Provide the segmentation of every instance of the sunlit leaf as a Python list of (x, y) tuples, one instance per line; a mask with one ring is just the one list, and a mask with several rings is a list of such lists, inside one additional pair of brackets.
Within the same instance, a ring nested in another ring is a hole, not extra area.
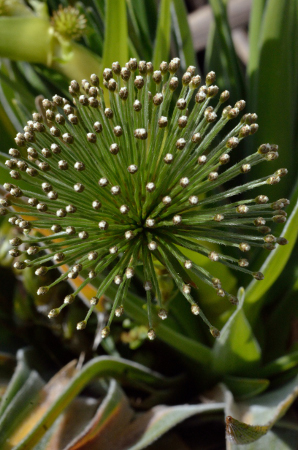
[(156, 38), (154, 47), (153, 64), (155, 68), (159, 67), (161, 61), (168, 61), (169, 58), (170, 44), (171, 16), (170, 11), (171, 4), (171, 0), (161, 0), (159, 8), (157, 29), (156, 34)]
[(254, 104), (255, 100), (253, 100), (255, 94), (256, 80), (258, 69), (258, 63), (260, 48), (260, 39), (261, 29), (263, 21), (263, 15), (265, 7), (267, 0), (253, 0), (249, 25), (249, 58), (247, 68), (247, 72), (249, 79), (250, 86), (249, 99), (249, 104), (252, 105)]
[(107, 0), (106, 3), (105, 26), (105, 34), (103, 54), (103, 62), (102, 60), (103, 67), (110, 67), (114, 61), (118, 61), (123, 66), (128, 60), (128, 33), (127, 26), (126, 3), (122, 0)]
[(260, 369), (259, 374), (264, 377), (269, 377), (281, 374), (283, 372), (289, 371), (290, 370), (298, 366), (298, 351), (293, 352), (287, 355), (284, 355), (277, 359), (271, 362), (267, 365)]

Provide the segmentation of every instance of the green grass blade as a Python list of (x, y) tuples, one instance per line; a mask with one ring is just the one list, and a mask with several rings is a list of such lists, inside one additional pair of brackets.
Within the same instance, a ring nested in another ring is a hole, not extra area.
[(186, 68), (190, 65), (197, 66), (196, 56), (193, 45), (192, 37), (189, 26), (187, 18), (187, 13), (185, 5), (183, 0), (173, 0), (171, 11), (172, 15), (174, 34), (175, 35), (178, 49), (178, 55), (181, 60), (181, 67)]
[(128, 35), (127, 22), (126, 3), (122, 0), (106, 0), (105, 29), (105, 33), (103, 53), (103, 60), (102, 62), (103, 68), (110, 67), (114, 61), (118, 61), (122, 67), (128, 60)]
[(250, 19), (249, 26), (249, 58), (247, 68), (247, 73), (249, 81), (249, 104), (253, 111), (254, 109), (254, 94), (253, 89), (256, 83), (256, 77), (258, 68), (259, 52), (259, 43), (262, 25), (263, 23), (263, 15), (265, 7), (267, 0), (253, 0)]
[(153, 60), (153, 65), (156, 70), (162, 61), (168, 61), (169, 58), (170, 46), (171, 17), (170, 10), (171, 4), (171, 0), (161, 0), (159, 8), (157, 29), (156, 33), (156, 37), (154, 49)]
[(208, 47), (206, 53), (206, 64), (207, 70), (214, 70), (218, 75), (220, 80), (224, 80), (225, 85), (219, 87), (231, 90), (232, 101), (241, 99), (244, 95), (244, 80), (240, 68), (238, 59), (235, 50), (228, 21), (226, 3), (221, 0), (209, 0), (213, 13), (215, 22), (215, 26), (211, 27), (211, 34), (208, 40)]
[(128, 12), (128, 25), (130, 41), (130, 52), (133, 51), (133, 55), (139, 59), (146, 60), (148, 61), (152, 59), (152, 55), (153, 47), (150, 37), (149, 28), (149, 23), (147, 16), (144, 0), (126, 0)]

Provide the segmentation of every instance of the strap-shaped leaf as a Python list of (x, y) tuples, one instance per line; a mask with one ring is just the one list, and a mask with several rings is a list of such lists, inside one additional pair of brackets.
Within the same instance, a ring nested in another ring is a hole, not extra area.
[(243, 76), (241, 72), (238, 59), (235, 50), (231, 35), (231, 32), (228, 20), (226, 3), (221, 0), (210, 0), (210, 5), (214, 15), (215, 25), (212, 26), (210, 30), (210, 35), (208, 39), (208, 43), (206, 55), (206, 63), (208, 70), (214, 70), (218, 74), (220, 79), (225, 82), (225, 87), (231, 90), (232, 98), (238, 100), (244, 95), (244, 83)]
[[(286, 181), (270, 189), (270, 195), (274, 198), (287, 197), (290, 192), (297, 175), (294, 169), (295, 161), (295, 144), (297, 137), (296, 125), (297, 121), (297, 31), (298, 27), (297, 4), (296, 0), (268, 0), (264, 11), (260, 35), (258, 39), (258, 58), (252, 56), (255, 60), (249, 68), (250, 103), (249, 108), (258, 115), (259, 132), (249, 142), (249, 149), (257, 148), (261, 144), (269, 141), (280, 146), (279, 163), (281, 167), (287, 167), (289, 171)], [(263, 174), (263, 167), (256, 167), (253, 172), (254, 177)], [(250, 31), (258, 33), (259, 26), (257, 26)], [(251, 43), (253, 38), (251, 33), (250, 39)]]
[(250, 378), (230, 376), (226, 376), (224, 379), (224, 383), (238, 400), (242, 400), (253, 397), (259, 394), (267, 389), (270, 383), (270, 381), (266, 379), (256, 378)]
[(110, 68), (113, 62), (118, 61), (122, 67), (128, 60), (128, 36), (127, 23), (126, 2), (122, 0), (107, 0), (106, 3), (105, 26), (105, 34), (103, 54), (103, 68)]
[(280, 235), (288, 240), (288, 244), (285, 246), (279, 246), (270, 253), (260, 270), (265, 276), (264, 280), (260, 283), (255, 280), (251, 282), (246, 291), (245, 307), (245, 311), (250, 321), (255, 321), (261, 306), (263, 303), (265, 294), (281, 273), (285, 266), (292, 252), (298, 235), (298, 229), (297, 225), (298, 219), (298, 184), (291, 198), (291, 202), (289, 209), (291, 212), (289, 217)]
[(172, 15), (173, 27), (174, 35), (176, 39), (176, 43), (178, 52), (178, 55), (181, 60), (181, 64), (183, 68), (187, 68), (190, 65), (196, 66), (197, 65), (195, 53), (191, 34), (187, 18), (187, 13), (184, 1), (182, 0), (173, 0), (171, 11)]
[(217, 339), (213, 348), (213, 367), (215, 372), (219, 374), (242, 374), (244, 370), (250, 369), (259, 363), (261, 356), (261, 349), (253, 333), (249, 323), (245, 316), (243, 309), (244, 295), (244, 289), (240, 288), (238, 296), (239, 300), (239, 304), (236, 310), (229, 319), (221, 331), (221, 336)]
[(23, 450), (31, 448), (39, 441), (46, 431), (51, 427), (54, 422), (70, 403), (86, 386), (90, 381), (96, 377), (115, 377), (118, 379), (124, 379), (137, 382), (143, 382), (156, 387), (167, 386), (177, 381), (171, 380), (164, 377), (139, 364), (128, 361), (124, 359), (104, 356), (95, 358), (88, 363), (78, 372), (73, 376), (58, 398), (55, 399), (51, 405), (47, 405), (46, 411), (23, 440), (15, 446), (15, 450)]
[(157, 27), (155, 44), (154, 48), (153, 63), (154, 68), (157, 69), (161, 61), (168, 61), (170, 48), (170, 42), (171, 20), (170, 8), (171, 6), (171, 0), (161, 0), (159, 8), (158, 22)]

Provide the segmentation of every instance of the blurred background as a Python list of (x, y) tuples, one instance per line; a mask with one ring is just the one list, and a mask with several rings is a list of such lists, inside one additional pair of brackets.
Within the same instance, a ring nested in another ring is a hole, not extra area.
[[(213, 274), (224, 280), (228, 291), (243, 296), (244, 302), (238, 310), (219, 299), (211, 288), (198, 282), (199, 291), (197, 299), (214, 325), (221, 329), (224, 338), (217, 343), (185, 306), (170, 277), (161, 267), (155, 267), (164, 296), (171, 302), (170, 318), (156, 328), (158, 338), (152, 343), (147, 340), (146, 316), (137, 285), (126, 316), (114, 324), (111, 337), (100, 343), (98, 322), (109, 310), (111, 304), (107, 295), (83, 332), (76, 331), (76, 324), (86, 313), (87, 298), (75, 303), (56, 319), (49, 321), (48, 311), (60, 304), (71, 289), (67, 283), (59, 284), (47, 296), (37, 297), (36, 292), (41, 283), (30, 268), (21, 272), (13, 269), (8, 240), (17, 235), (4, 216), (0, 218), (0, 392), (2, 396), (0, 426), (5, 432), (0, 440), (3, 449), (16, 448), (55, 449), (78, 448), (131, 449), (144, 448), (207, 449), (238, 448), (235, 443), (225, 443), (224, 415), (231, 415), (245, 422), (248, 417), (253, 417), (254, 424), (275, 423), (294, 401), (297, 394), (298, 350), (298, 259), (297, 255), (298, 213), (297, 201), (298, 189), (298, 0), (93, 0), (81, 2), (24, 0), (0, 0), (0, 133), (1, 139), (0, 184), (11, 181), (4, 163), (8, 149), (14, 146), (14, 138), (37, 109), (41, 96), (48, 98), (58, 94), (70, 99), (68, 84), (70, 80), (86, 78), (117, 61), (123, 66), (130, 57), (153, 62), (154, 68), (176, 56), (181, 59), (180, 75), (192, 64), (203, 78), (210, 70), (216, 71), (219, 90), (229, 89), (231, 105), (240, 99), (246, 99), (246, 111), (258, 114), (259, 132), (240, 145), (233, 162), (256, 150), (261, 143), (279, 145), (279, 159), (271, 163), (274, 170), (286, 166), (289, 174), (278, 184), (254, 193), (268, 195), (272, 201), (282, 198), (290, 199), (286, 226), (276, 225), (275, 234), (284, 236), (290, 243), (271, 252), (253, 251), (250, 256), (252, 269), (265, 273), (265, 280), (259, 284), (222, 266)], [(234, 423), (236, 432), (244, 436), (241, 449), (271, 448), (296, 449), (298, 436), (297, 405), (293, 404), (282, 423), (253, 444), (249, 444), (245, 429)], [(80, 371), (71, 366), (61, 374), (61, 369), (75, 359), (89, 364), (97, 381), (87, 387), (89, 379), (81, 382), (85, 392), (72, 403), (74, 410), (65, 408), (78, 392), (72, 384), (74, 375), (80, 379)], [(242, 183), (269, 174), (271, 169), (260, 163), (250, 174), (243, 176)], [(62, 408), (57, 407), (67, 382), (73, 387)], [(96, 357), (111, 363), (112, 369), (98, 369)], [(253, 411), (258, 402), (264, 405), (265, 421)], [(131, 418), (129, 431), (120, 426), (123, 415)], [(43, 411), (48, 408), (53, 412), (52, 423), (43, 418)], [(50, 386), (57, 385), (57, 393), (50, 396), (49, 379), (58, 373)], [(87, 411), (79, 421), (73, 411), (83, 407)], [(43, 439), (40, 430), (43, 422), (50, 429)], [(198, 256), (197, 262), (207, 269), (209, 262)], [(155, 429), (149, 419), (160, 420), (160, 428)], [(161, 380), (151, 369), (169, 378)], [(78, 427), (70, 433), (67, 422)], [(51, 274), (44, 277), (42, 285), (51, 280)], [(21, 447), (27, 438), (31, 447)], [(254, 429), (252, 441), (260, 437)], [(122, 370), (117, 364), (125, 358)], [(118, 381), (107, 381), (108, 374)], [(166, 404), (176, 411), (159, 406)], [(27, 420), (20, 409), (28, 413)]]

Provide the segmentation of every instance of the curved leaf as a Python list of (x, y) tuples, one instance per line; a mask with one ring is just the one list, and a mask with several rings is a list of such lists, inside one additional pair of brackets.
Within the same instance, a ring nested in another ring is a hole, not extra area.
[(224, 403), (213, 403), (209, 404), (187, 405), (181, 405), (169, 407), (158, 405), (150, 411), (139, 418), (139, 420), (134, 421), (130, 427), (130, 433), (133, 437), (137, 432), (140, 436), (140, 439), (133, 445), (128, 447), (128, 450), (140, 450), (145, 448), (169, 430), (186, 419), (196, 414), (221, 411), (223, 408)]
[(228, 388), (238, 400), (242, 400), (253, 397), (259, 394), (267, 389), (270, 383), (268, 379), (254, 378), (246, 378), (242, 377), (226, 376), (223, 381)]
[[(255, 441), (265, 435), (273, 426), (286, 412), (298, 395), (298, 377), (295, 377), (292, 381), (275, 390), (251, 400), (238, 405), (234, 404), (231, 393), (226, 393), (227, 401), (227, 407), (226, 412), (227, 416), (226, 423), (226, 435), (229, 442), (236, 444), (248, 444)], [(238, 420), (231, 416), (237, 415)], [(232, 448), (236, 450), (238, 446)], [(249, 420), (250, 424), (246, 424)]]
[(254, 280), (250, 283), (246, 291), (246, 295), (244, 309), (250, 321), (255, 319), (263, 302), (264, 295), (273, 284), (284, 268), (292, 252), (298, 235), (298, 229), (297, 225), (298, 221), (298, 184), (291, 199), (291, 203), (290, 207), (292, 210), (286, 224), (283, 229), (281, 236), (288, 240), (288, 244), (285, 246), (277, 246), (277, 248), (270, 253), (260, 270), (264, 274), (265, 278), (261, 282)]
[(14, 450), (29, 450), (37, 443), (58, 417), (70, 403), (85, 387), (92, 379), (98, 376), (103, 377), (114, 377), (131, 381), (135, 384), (143, 382), (152, 386), (163, 387), (178, 381), (168, 379), (139, 364), (128, 361), (120, 358), (108, 357), (103, 356), (95, 358), (85, 365), (80, 371), (75, 374), (63, 391), (55, 400), (51, 405), (47, 405), (46, 411), (44, 413), (24, 439), (15, 446)]
[(218, 374), (239, 374), (243, 373), (243, 370), (250, 370), (259, 363), (261, 356), (261, 350), (259, 345), (246, 318), (243, 310), (244, 294), (244, 289), (240, 288), (238, 296), (239, 300), (239, 304), (236, 310), (229, 319), (223, 328), (220, 336), (216, 341), (213, 348), (213, 370)]

